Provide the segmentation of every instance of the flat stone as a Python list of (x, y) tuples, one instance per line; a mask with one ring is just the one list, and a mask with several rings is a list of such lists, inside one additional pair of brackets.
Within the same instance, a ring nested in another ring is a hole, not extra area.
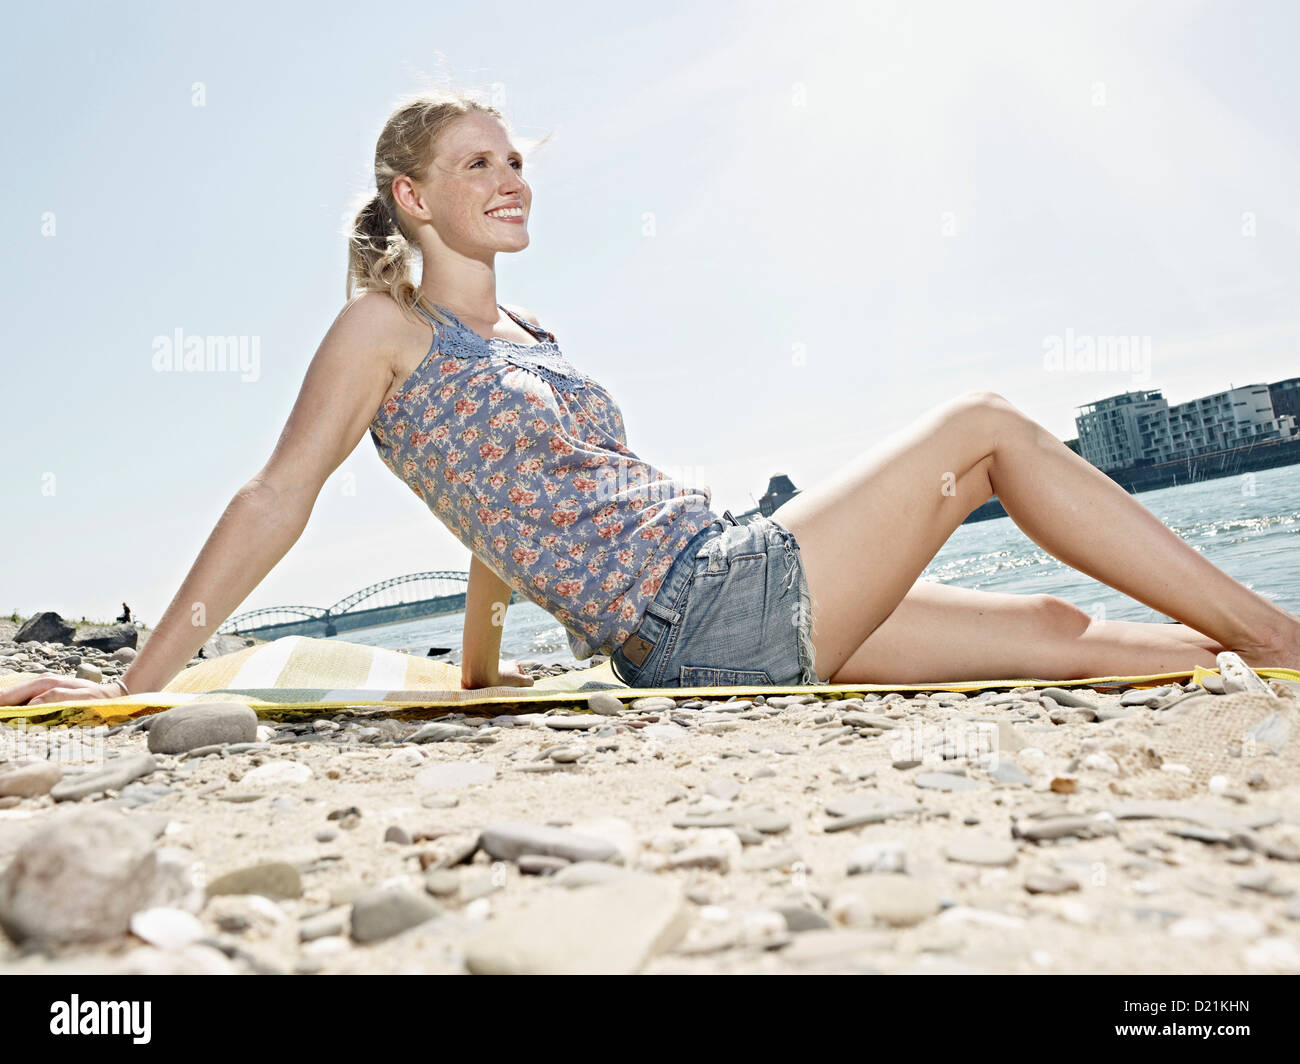
[(37, 797), (49, 793), (52, 787), (58, 783), (63, 774), (62, 766), (56, 762), (48, 761), (32, 761), (0, 769), (0, 797), (12, 796), (22, 798)]
[(888, 946), (890, 937), (886, 934), (859, 930), (828, 928), (823, 930), (810, 930), (797, 935), (789, 946), (781, 950), (779, 955), (784, 962), (798, 966), (830, 964), (836, 961), (845, 961), (857, 955), (869, 953)]
[(251, 743), (257, 739), (258, 716), (250, 706), (236, 702), (202, 702), (182, 705), (165, 711), (157, 716), (147, 733), (149, 751), (154, 753), (177, 754), (203, 747), (228, 743)]
[(617, 847), (606, 839), (583, 835), (550, 826), (518, 822), (497, 822), (483, 828), (478, 844), (495, 859), (513, 860), (524, 854), (537, 854), (563, 857), (570, 861), (607, 861), (619, 854)]
[(233, 871), (220, 876), (210, 882), (207, 888), (207, 896), (255, 894), (274, 900), (302, 897), (302, 886), (300, 874), (295, 866), (286, 862), (265, 862)]
[(839, 815), (823, 824), (823, 832), (835, 832), (870, 824), (881, 823), (894, 818), (918, 815), (924, 808), (914, 803), (878, 798), (870, 799), (846, 797), (832, 800), (826, 804), (826, 810), (830, 813)]
[(123, 754), (105, 762), (102, 768), (73, 776), (64, 776), (49, 792), (56, 801), (74, 801), (105, 790), (120, 790), (133, 781), (144, 777), (155, 771), (157, 766), (153, 756), (147, 753), (140, 752)]
[(831, 900), (831, 913), (840, 923), (859, 926), (868, 926), (873, 922), (886, 924), (891, 927), (909, 927), (921, 922), (937, 913), (942, 905), (935, 889), (923, 881), (903, 876), (867, 876), (851, 879), (842, 892)]
[(602, 716), (593, 714), (584, 715), (556, 715), (544, 717), (542, 722), (546, 727), (557, 730), (584, 730), (603, 727), (607, 722)]
[(731, 801), (740, 795), (741, 785), (732, 777), (713, 777), (706, 784), (706, 793), (723, 801)]
[(1093, 700), (1066, 689), (1054, 687), (1039, 690), (1040, 697), (1051, 698), (1058, 706), (1083, 708), (1095, 711), (1098, 707)]
[(146, 906), (154, 892), (157, 863), (151, 831), (121, 813), (88, 808), (45, 825), (19, 845), (0, 880), (0, 926), (15, 943), (89, 943), (115, 938), (127, 932), (132, 914)]
[(546, 891), (524, 909), (496, 919), (465, 946), (465, 966), (473, 974), (638, 974), (651, 958), (672, 948), (686, 935), (691, 919), (680, 884), (639, 874), (630, 874), (617, 882), (560, 892)]
[(350, 931), (355, 942), (366, 943), (386, 939), (441, 915), (443, 909), (430, 896), (400, 888), (389, 887), (369, 890), (357, 895), (353, 902), (350, 917)]
[(474, 735), (476, 729), (467, 726), (447, 723), (429, 723), (420, 728), (408, 738), (406, 742), (419, 743), (444, 742), (450, 740), (465, 739)]
[(969, 791), (987, 789), (990, 785), (985, 781), (943, 772), (919, 773), (914, 779), (916, 786), (926, 789), (932, 789), (946, 791)]
[(784, 918), (788, 930), (797, 933), (804, 933), (809, 931), (829, 929), (831, 925), (827, 919), (819, 913), (800, 905), (779, 905), (772, 908)]
[(621, 866), (603, 862), (589, 861), (580, 861), (568, 865), (556, 872), (553, 878), (554, 884), (570, 888), (574, 888), (604, 884), (618, 880), (632, 874), (629, 870)]
[(1170, 685), (1151, 689), (1132, 689), (1125, 692), (1120, 699), (1120, 705), (1126, 707), (1155, 707), (1158, 702), (1174, 693), (1174, 689)]
[(1025, 819), (1013, 823), (1012, 832), (1014, 837), (1035, 841), (1044, 841), (1068, 837), (1091, 838), (1103, 835), (1112, 835), (1117, 833), (1114, 823), (1092, 817), (1076, 816), (1064, 816), (1044, 819)]
[(1025, 881), (1025, 888), (1029, 893), (1054, 895), (1076, 891), (1080, 889), (1080, 883), (1076, 880), (1065, 876), (1045, 874), (1029, 875)]
[(1017, 849), (1013, 842), (977, 833), (967, 833), (957, 836), (944, 844), (944, 851), (947, 858), (955, 862), (985, 866), (1010, 866), (1016, 861)]
[(207, 929), (193, 914), (179, 909), (164, 907), (156, 907), (137, 911), (130, 919), (130, 930), (136, 937), (164, 950), (178, 949), (207, 936)]

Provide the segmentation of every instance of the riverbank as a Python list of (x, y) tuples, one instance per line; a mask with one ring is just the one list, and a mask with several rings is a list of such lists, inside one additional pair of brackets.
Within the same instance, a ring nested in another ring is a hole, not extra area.
[[(584, 696), (569, 710), (478, 720), (451, 713), (429, 724), (401, 723), (364, 708), (308, 721), (257, 725), (232, 710), (195, 751), (149, 753), (153, 717), (115, 728), (101, 740), (117, 779), (85, 779), (70, 765), (19, 769), (12, 754), (22, 729), (4, 729), (9, 763), (0, 766), (1, 970), (7, 972), (163, 972), (298, 973), (507, 971), (782, 972), (1300, 972), (1300, 699), (1275, 680), (1276, 694), (1187, 697), (1183, 686), (1124, 695), (1026, 688), (965, 698), (951, 693), (721, 700)], [(51, 872), (56, 855), (90, 850), (95, 859)], [(88, 919), (103, 940), (78, 941)], [(221, 727), (254, 729), (221, 743)]]

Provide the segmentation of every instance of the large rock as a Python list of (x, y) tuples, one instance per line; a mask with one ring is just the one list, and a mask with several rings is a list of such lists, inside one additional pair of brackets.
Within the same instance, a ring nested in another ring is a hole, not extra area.
[(15, 644), (29, 641), (63, 643), (70, 643), (76, 629), (63, 620), (60, 615), (52, 611), (44, 611), (34, 615), (18, 629), (13, 638)]
[(465, 964), (472, 974), (637, 974), (652, 957), (674, 947), (686, 934), (691, 918), (679, 883), (640, 874), (628, 874), (617, 882), (562, 891), (547, 891), (521, 911), (497, 919), (465, 946)]
[(135, 625), (127, 623), (108, 626), (96, 626), (83, 628), (76, 631), (72, 639), (72, 645), (79, 647), (99, 650), (107, 653), (111, 653), (123, 647), (135, 648), (138, 641), (138, 633)]
[(59, 944), (103, 941), (126, 933), (133, 913), (147, 906), (154, 887), (155, 853), (150, 832), (120, 813), (90, 809), (56, 821), (33, 834), (19, 847), (0, 880), (0, 925), (15, 942)]
[(148, 749), (154, 753), (177, 754), (201, 747), (226, 743), (251, 742), (256, 741), (258, 719), (255, 711), (246, 704), (234, 702), (204, 702), (178, 706), (159, 714), (148, 729)]

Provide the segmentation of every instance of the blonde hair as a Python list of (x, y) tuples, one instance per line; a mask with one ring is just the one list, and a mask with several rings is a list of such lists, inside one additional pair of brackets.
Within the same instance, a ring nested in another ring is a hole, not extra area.
[(420, 181), (431, 171), (437, 139), (452, 121), (473, 113), (492, 115), (510, 128), (502, 112), (469, 91), (423, 94), (407, 99), (390, 114), (377, 140), (374, 160), (375, 192), (357, 209), (348, 236), (347, 298), (368, 291), (387, 291), (412, 318), (417, 304), (445, 326), (452, 324), (422, 296), (413, 275), (415, 262), (419, 255), (418, 244), (408, 235), (393, 198), (393, 181), (402, 174)]

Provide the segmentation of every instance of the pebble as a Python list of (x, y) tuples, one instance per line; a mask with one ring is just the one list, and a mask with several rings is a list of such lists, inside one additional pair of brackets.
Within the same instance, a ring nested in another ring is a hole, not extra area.
[(619, 880), (633, 873), (620, 866), (603, 862), (587, 861), (579, 861), (565, 866), (554, 874), (553, 881), (556, 885), (573, 888), (603, 884)]
[(940, 898), (935, 889), (923, 881), (901, 876), (868, 876), (856, 878), (831, 900), (830, 913), (837, 923), (853, 926), (869, 926), (874, 922), (880, 922), (892, 927), (910, 927), (936, 914), (940, 909)]
[(75, 801), (107, 789), (119, 791), (129, 783), (150, 774), (156, 770), (157, 765), (151, 754), (140, 752), (123, 754), (105, 762), (102, 768), (75, 775), (64, 775), (58, 783), (54, 784), (49, 793), (57, 801)]
[(432, 723), (422, 726), (405, 741), (412, 743), (435, 743), (468, 738), (474, 734), (476, 729), (463, 725), (444, 723)]
[(999, 784), (1011, 786), (1032, 786), (1032, 779), (1011, 759), (1003, 756), (998, 758), (995, 767), (988, 770), (989, 777)]
[(1059, 706), (1080, 708), (1095, 711), (1097, 707), (1095, 702), (1088, 698), (1069, 690), (1056, 687), (1050, 687), (1039, 690), (1040, 697), (1049, 698)]
[(47, 761), (33, 761), (6, 767), (0, 771), (0, 797), (30, 798), (48, 794), (53, 786), (58, 783), (63, 774), (63, 769), (57, 762)]
[(295, 866), (286, 862), (265, 862), (232, 871), (216, 878), (207, 886), (208, 897), (223, 895), (256, 895), (275, 900), (301, 897), (303, 892), (300, 874)]
[(362, 892), (354, 899), (350, 915), (350, 932), (354, 941), (364, 943), (379, 941), (393, 936), (441, 915), (442, 908), (427, 895), (396, 887), (383, 887)]
[(165, 950), (177, 949), (202, 939), (207, 933), (203, 923), (190, 913), (179, 909), (158, 907), (141, 910), (132, 915), (129, 926), (132, 933), (146, 942)]
[(631, 873), (619, 881), (561, 892), (546, 892), (525, 909), (495, 919), (465, 946), (465, 966), (473, 974), (637, 974), (653, 956), (671, 949), (685, 937), (691, 923), (681, 886), (674, 881)]
[(550, 826), (516, 822), (497, 822), (483, 828), (478, 844), (495, 859), (513, 860), (524, 854), (538, 854), (562, 857), (570, 861), (606, 861), (618, 855), (617, 847), (605, 839), (579, 834)]
[(589, 696), (587, 704), (589, 710), (593, 713), (606, 716), (617, 716), (623, 711), (623, 702), (616, 696), (606, 692), (595, 692)]
[(236, 702), (205, 702), (181, 705), (158, 714), (147, 732), (147, 746), (151, 753), (178, 754), (197, 748), (228, 743), (251, 743), (257, 739), (258, 718), (256, 712), (248, 705)]
[(1025, 884), (1025, 890), (1032, 894), (1044, 894), (1055, 895), (1080, 890), (1080, 883), (1072, 878), (1064, 876), (1047, 874), (1037, 874), (1026, 877)]

